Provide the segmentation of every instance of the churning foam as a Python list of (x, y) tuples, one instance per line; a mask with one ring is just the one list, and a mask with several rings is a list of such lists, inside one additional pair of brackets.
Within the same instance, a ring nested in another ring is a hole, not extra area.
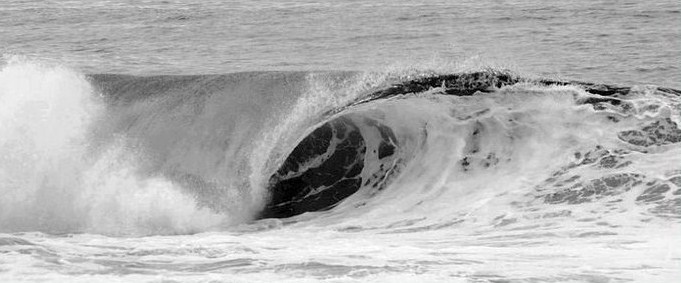
[(91, 150), (92, 137), (89, 133), (105, 110), (100, 98), (83, 75), (61, 66), (48, 66), (11, 58), (0, 72), (0, 196), (0, 232), (36, 230), (54, 233), (71, 232), (94, 232), (108, 234), (158, 234), (188, 233), (207, 230), (226, 221), (225, 216), (197, 206), (193, 198), (182, 193), (176, 185), (160, 176), (140, 176), (136, 171), (136, 166), (143, 157), (145, 153), (125, 147), (126, 142), (113, 142), (104, 150)]

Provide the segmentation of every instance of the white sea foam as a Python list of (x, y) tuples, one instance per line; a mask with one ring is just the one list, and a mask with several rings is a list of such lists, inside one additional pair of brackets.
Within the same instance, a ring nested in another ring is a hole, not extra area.
[(206, 230), (219, 224), (224, 220), (224, 216), (199, 207), (194, 199), (180, 191), (176, 185), (160, 176), (142, 176), (136, 172), (138, 165), (144, 157), (144, 152), (127, 149), (125, 142), (114, 142), (101, 152), (93, 152), (89, 149), (91, 140), (90, 128), (96, 126), (104, 111), (101, 99), (82, 75), (61, 66), (48, 66), (13, 58), (0, 72), (0, 162), (0, 226), (4, 232), (17, 231), (42, 231), (55, 233), (76, 232), (94, 232), (108, 234), (127, 234), (188, 233)]

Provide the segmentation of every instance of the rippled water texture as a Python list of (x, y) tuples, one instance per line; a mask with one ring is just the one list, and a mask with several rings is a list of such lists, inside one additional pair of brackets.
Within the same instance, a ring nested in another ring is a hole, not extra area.
[(166, 1), (50, 1), (6, 0), (0, 3), (0, 53), (29, 55), (58, 61), (88, 72), (105, 73), (162, 74), (232, 73), (237, 71), (338, 69), (374, 70), (393, 65), (439, 65), (452, 62), (459, 64), (492, 64), (511, 67), (527, 73), (624, 84), (655, 84), (681, 88), (681, 47), (681, 2), (674, 0), (642, 1), (547, 1), (525, 0), (503, 1), (259, 1), (170, 0)]

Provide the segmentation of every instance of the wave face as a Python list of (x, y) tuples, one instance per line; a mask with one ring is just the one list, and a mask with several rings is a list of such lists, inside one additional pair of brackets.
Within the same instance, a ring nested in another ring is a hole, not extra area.
[[(372, 211), (389, 204), (381, 198), (409, 199), (411, 203), (393, 204), (405, 211), (423, 205), (429, 194), (448, 194), (451, 201), (473, 201), (466, 195), (522, 191), (547, 204), (623, 200), (623, 194), (638, 194), (635, 207), (658, 204), (650, 209), (677, 217), (678, 171), (675, 152), (681, 139), (678, 117), (678, 90), (653, 87), (622, 87), (540, 79), (525, 79), (500, 70), (455, 74), (403, 74), (396, 76), (342, 72), (312, 73), (269, 72), (222, 75), (137, 77), (122, 75), (79, 75), (63, 68), (16, 62), (3, 68), (3, 104), (12, 106), (3, 116), (3, 188), (9, 197), (3, 198), (2, 226), (8, 231), (37, 230), (53, 232), (95, 231), (105, 233), (182, 233), (216, 229), (263, 218), (285, 218), (309, 212), (369, 206)], [(156, 201), (159, 196), (186, 204), (188, 210), (181, 213)], [(666, 165), (664, 171), (636, 168), (637, 158)], [(126, 211), (133, 202), (139, 222), (114, 212)], [(105, 192), (117, 200), (98, 198)]]
[[(366, 241), (368, 236), (384, 241), (442, 241), (453, 236), (460, 247), (510, 247), (518, 245), (531, 250), (559, 246), (578, 259), (576, 252), (589, 245), (578, 241), (594, 239), (625, 243), (641, 235), (650, 235), (648, 244), (661, 252), (681, 220), (681, 91), (653, 86), (620, 87), (579, 82), (525, 78), (500, 70), (460, 73), (405, 72), (397, 73), (315, 72), (259, 72), (216, 75), (142, 77), (110, 74), (82, 75), (61, 67), (11, 61), (0, 72), (0, 232), (95, 233), (113, 236), (174, 235), (226, 230), (241, 233), (274, 229), (295, 239), (321, 229), (334, 235), (314, 240), (337, 248), (336, 237)], [(241, 265), (242, 271), (280, 268), (252, 254)], [(298, 266), (349, 276), (354, 273), (336, 266), (320, 263)], [(597, 280), (582, 273), (565, 277), (526, 277), (540, 280)], [(385, 262), (386, 270), (371, 270), (368, 274), (398, 272), (400, 264)], [(664, 273), (674, 275), (674, 262), (654, 262)], [(0, 238), (0, 245), (23, 245), (24, 238)], [(442, 249), (422, 243), (423, 252)], [(418, 265), (434, 268), (426, 259)], [(646, 255), (644, 250), (635, 250), (634, 256)], [(624, 277), (639, 278), (628, 270)]]
[(333, 107), (333, 102), (318, 95), (327, 84), (341, 84), (351, 75), (347, 73), (242, 73), (226, 75), (137, 77), (121, 75), (82, 75), (62, 67), (11, 61), (1, 72), (3, 110), (0, 148), (2, 155), (0, 182), (3, 196), (0, 205), (0, 226), (3, 232), (38, 231), (53, 233), (87, 232), (116, 235), (182, 234), (216, 230), (251, 221), (260, 213), (270, 195), (266, 184), (282, 157), (295, 147), (294, 143), (319, 117), (314, 116), (319, 109)]

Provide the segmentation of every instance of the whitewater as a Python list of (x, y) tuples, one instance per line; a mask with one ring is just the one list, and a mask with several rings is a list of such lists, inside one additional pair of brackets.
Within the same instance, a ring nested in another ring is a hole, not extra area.
[[(659, 1), (655, 7), (635, 2), (613, 8), (608, 3), (546, 5), (529, 1), (513, 1), (514, 8), (498, 3), (413, 3), (406, 1), (379, 4), (308, 1), (265, 2), (256, 7), (244, 2), (145, 1), (135, 4), (119, 1), (41, 3), (13, 0), (0, 5), (0, 215), (0, 282), (677, 282), (681, 276), (681, 94), (678, 77), (679, 30), (668, 22), (680, 21), (678, 3)], [(537, 22), (558, 35), (542, 35), (548, 45), (528, 41), (540, 34)], [(583, 38), (563, 35), (565, 25), (587, 29)], [(618, 56), (629, 60), (620, 65), (611, 63)], [(471, 45), (484, 55), (470, 55)], [(598, 15), (603, 22), (588, 22)]]

